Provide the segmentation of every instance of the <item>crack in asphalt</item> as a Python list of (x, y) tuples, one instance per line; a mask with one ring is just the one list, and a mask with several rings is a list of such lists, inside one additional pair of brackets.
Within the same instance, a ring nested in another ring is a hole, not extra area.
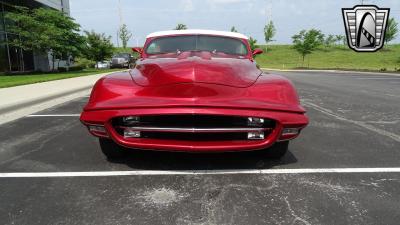
[(294, 219), (291, 224), (295, 224), (296, 221), (300, 221), (307, 225), (311, 225), (311, 223), (306, 220), (307, 219), (302, 218), (296, 214), (294, 210), (293, 210), (289, 201), (288, 202), (288, 198), (287, 195), (284, 199), (285, 202), (290, 213), (294, 218)]

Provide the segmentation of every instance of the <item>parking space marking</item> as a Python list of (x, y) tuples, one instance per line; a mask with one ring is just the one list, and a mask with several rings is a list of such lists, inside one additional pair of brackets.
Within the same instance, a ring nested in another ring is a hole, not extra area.
[(386, 168), (317, 168), (295, 169), (268, 169), (224, 170), (184, 170), (180, 171), (166, 170), (145, 170), (123, 171), (101, 171), (79, 172), (26, 172), (4, 173), (0, 173), (0, 178), (25, 178), (68, 177), (96, 177), (119, 176), (130, 176), (153, 175), (226, 175), (245, 174), (249, 175), (254, 174), (314, 174), (337, 173), (400, 173), (400, 167), (390, 167)]
[(399, 78), (395, 77), (389, 77), (391, 78), (387, 77), (358, 77), (355, 79), (364, 80), (399, 80)]
[(27, 117), (78, 117), (81, 115), (79, 114), (34, 114), (26, 116)]
[(324, 114), (335, 118), (339, 120), (348, 122), (359, 126), (369, 130), (376, 133), (390, 138), (398, 142), (400, 142), (400, 135), (381, 129), (366, 123), (367, 122), (352, 120), (336, 114), (334, 113), (330, 110), (322, 107), (316, 104), (303, 100), (302, 103), (303, 104), (312, 108)]

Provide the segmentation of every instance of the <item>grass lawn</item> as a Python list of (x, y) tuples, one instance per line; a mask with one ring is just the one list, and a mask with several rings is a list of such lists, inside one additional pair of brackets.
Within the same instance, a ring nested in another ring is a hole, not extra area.
[(392, 45), (386, 46), (378, 52), (372, 53), (357, 53), (347, 47), (339, 46), (328, 48), (320, 47), (322, 48), (307, 56), (303, 66), (301, 56), (292, 47), (291, 45), (274, 45), (268, 46), (268, 52), (258, 56), (257, 56), (256, 60), (259, 65), (264, 68), (285, 69), (294, 69), (304, 67), (312, 69), (333, 69), (356, 70), (387, 71), (393, 71), (400, 70), (400, 45)]
[(129, 53), (133, 55), (131, 56), (138, 57), (138, 53), (134, 52), (133, 53), (132, 47), (122, 48), (124, 47), (117, 47), (115, 48), (114, 49), (114, 54), (117, 53)]
[(16, 86), (29, 84), (49, 81), (77, 77), (97, 74), (102, 73), (117, 71), (122, 69), (88, 69), (81, 71), (76, 71), (57, 73), (37, 73), (33, 74), (13, 75), (0, 75), (0, 88)]

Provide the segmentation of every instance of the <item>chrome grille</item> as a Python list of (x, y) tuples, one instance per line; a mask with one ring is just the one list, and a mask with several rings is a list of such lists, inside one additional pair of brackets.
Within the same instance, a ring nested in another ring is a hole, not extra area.
[(120, 63), (119, 60), (120, 62), (119, 58), (113, 58), (112, 60), (112, 64), (119, 64)]
[(141, 132), (140, 138), (164, 139), (175, 140), (217, 141), (218, 140), (248, 140), (248, 132), (258, 132), (263, 133), (266, 137), (275, 127), (275, 120), (265, 119), (263, 125), (251, 124), (248, 123), (248, 117), (215, 115), (190, 114), (190, 115), (185, 114), (183, 115), (159, 115), (139, 116), (140, 119), (131, 123), (124, 122), (123, 117), (115, 118), (112, 122), (114, 127), (119, 134), (123, 136), (126, 129)]

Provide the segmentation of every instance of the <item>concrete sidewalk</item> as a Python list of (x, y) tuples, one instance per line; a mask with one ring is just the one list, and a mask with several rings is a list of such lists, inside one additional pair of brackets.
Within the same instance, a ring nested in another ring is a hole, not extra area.
[(102, 77), (110, 73), (99, 74), (86, 76), (52, 81), (40, 83), (32, 84), (0, 89), (0, 97), (1, 101), (0, 106), (0, 124), (3, 124), (53, 106), (69, 101), (75, 98), (81, 97), (89, 94), (95, 82)]

